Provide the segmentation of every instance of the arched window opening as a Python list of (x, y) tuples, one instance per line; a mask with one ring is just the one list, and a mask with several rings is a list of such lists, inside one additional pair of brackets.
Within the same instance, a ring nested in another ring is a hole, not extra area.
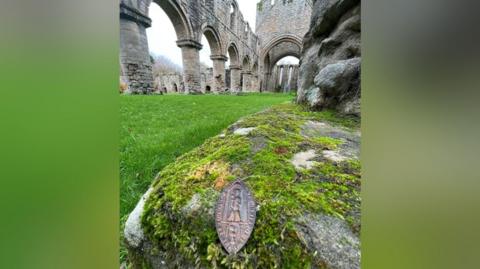
[(277, 61), (277, 65), (298, 65), (299, 63), (299, 59), (297, 57), (293, 56), (286, 56)]
[(202, 48), (200, 51), (200, 52), (201, 72), (207, 71), (202, 69), (210, 68), (213, 66), (213, 62), (210, 57), (212, 54), (211, 45), (210, 47), (210, 42), (207, 37), (205, 33), (202, 37), (201, 43), (203, 47)]
[[(183, 63), (181, 49), (176, 45), (177, 35), (172, 19), (167, 15), (166, 11), (156, 3), (152, 2), (148, 9), (149, 16), (152, 20), (152, 26), (146, 30), (149, 50), (152, 60), (152, 69), (154, 80), (163, 81), (168, 81), (168, 78), (175, 76), (183, 76)], [(178, 91), (177, 85), (170, 84), (168, 87), (169, 92)], [(163, 86), (162, 91), (167, 92), (167, 88)]]
[(230, 44), (227, 51), (227, 55), (228, 59), (225, 66), (229, 68), (226, 71), (226, 84), (230, 91), (232, 91), (235, 86), (236, 81), (233, 81), (237, 79), (237, 78), (232, 75), (232, 74), (237, 71), (231, 69), (231, 67), (235, 67), (238, 68), (239, 64), (239, 58), (238, 51), (235, 45), (233, 44), (234, 43)]
[(248, 56), (246, 56), (243, 60), (242, 67), (244, 71), (250, 71), (250, 60)]
[(211, 88), (208, 84), (205, 89), (206, 92), (209, 93), (211, 92)]
[(235, 29), (235, 25), (237, 9), (233, 3), (230, 6), (230, 26), (233, 30)]
[(275, 0), (271, 0), (271, 5), (274, 5), (275, 4)]
[(173, 87), (174, 92), (178, 92), (178, 88), (176, 82), (175, 84), (174, 82)]
[[(295, 71), (299, 64), (299, 59), (294, 56), (286, 56), (277, 61), (274, 65), (278, 71), (278, 82), (275, 89), (285, 92), (288, 92), (296, 89), (296, 84), (298, 80), (298, 72)], [(277, 80), (277, 78), (274, 79)]]
[(291, 66), (290, 65), (289, 70), (288, 76), (287, 87), (291, 88), (289, 87), (291, 87), (291, 83), (292, 77), (293, 67)]

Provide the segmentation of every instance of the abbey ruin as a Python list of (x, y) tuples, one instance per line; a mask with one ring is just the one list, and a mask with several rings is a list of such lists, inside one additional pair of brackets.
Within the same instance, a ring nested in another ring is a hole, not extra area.
[[(120, 0), (120, 47), (121, 81), (127, 85), (127, 92), (137, 94), (149, 94), (155, 91), (168, 92), (182, 92), (188, 94), (196, 94), (210, 92), (218, 93), (225, 92), (286, 91), (297, 89), (298, 77), (298, 65), (275, 65), (281, 59), (287, 56), (301, 57), (302, 40), (309, 28), (312, 5), (312, 0), (262, 0), (258, 2), (257, 7), (255, 33), (243, 17), (236, 0), (154, 0), (166, 13), (173, 25), (177, 36), (177, 46), (181, 48), (183, 64), (183, 74), (179, 76), (173, 74), (154, 80), (147, 39), (146, 29), (151, 26), (151, 20), (148, 16), (151, 0)], [(210, 47), (213, 66), (210, 70), (201, 70), (199, 52), (202, 48), (201, 37), (205, 36)], [(230, 65), (226, 66), (226, 61), (230, 59)]]

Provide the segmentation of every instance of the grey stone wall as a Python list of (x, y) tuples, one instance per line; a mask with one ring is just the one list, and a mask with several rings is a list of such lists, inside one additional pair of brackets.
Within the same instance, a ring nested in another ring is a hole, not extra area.
[[(176, 73), (172, 73), (168, 74), (162, 74), (154, 78), (154, 93), (184, 93), (185, 89), (183, 83), (183, 75)], [(200, 78), (201, 92), (203, 93), (214, 92), (214, 81), (213, 68), (201, 68), (200, 74)], [(210, 91), (207, 90), (210, 89)]]
[(155, 93), (180, 93), (184, 92), (183, 81), (183, 77), (179, 74), (174, 73), (170, 74), (166, 74), (159, 76), (155, 77), (154, 83), (155, 87)]
[(259, 82), (262, 86), (262, 91), (274, 91), (278, 85), (274, 83), (273, 74), (276, 62), (286, 56), (294, 56), (300, 59), (302, 48), (302, 40), (305, 34), (308, 32), (312, 10), (312, 0), (262, 0), (257, 4), (256, 27), (256, 33), (258, 37), (260, 49), (259, 54), (259, 73), (260, 75)]
[[(202, 48), (201, 41), (204, 34), (211, 48), (211, 58), (213, 62), (213, 81), (211, 86), (212, 92), (221, 92), (227, 90), (234, 92), (243, 91), (271, 90), (276, 86), (270, 84), (270, 77), (276, 62), (283, 57), (288, 56), (300, 57), (303, 36), (307, 32), (311, 14), (312, 4), (311, 0), (275, 0), (273, 6), (270, 0), (262, 0), (257, 6), (257, 15), (256, 34), (252, 31), (252, 27), (246, 22), (238, 8), (237, 0), (154, 0), (165, 12), (172, 22), (178, 37), (177, 46), (181, 47), (184, 68), (183, 79), (185, 93), (200, 93), (204, 91), (200, 70), (199, 52)], [(148, 16), (148, 9), (153, 0), (121, 0), (120, 7), (120, 19), (121, 53), (120, 58), (122, 74), (121, 81), (126, 83), (130, 93), (149, 93), (154, 90), (148, 46), (145, 29), (150, 27), (151, 22)], [(249, 60), (247, 66), (240, 64), (246, 56)], [(229, 83), (227, 81), (225, 69), (230, 69)], [(230, 66), (224, 66), (228, 58), (230, 58)]]
[(310, 18), (312, 6), (311, 1), (305, 0), (273, 0), (274, 4), (272, 6), (272, 0), (262, 0), (257, 4), (256, 27), (256, 33), (260, 41), (260, 45), (265, 45), (276, 37), (287, 34), (297, 35), (302, 38), (308, 30), (310, 22)]
[[(227, 87), (225, 73), (225, 63), (230, 56), (233, 69), (238, 68), (238, 63), (247, 55), (251, 60), (247, 70), (240, 69), (240, 73), (234, 72), (232, 89), (239, 90), (240, 76), (241, 71), (249, 71), (254, 64), (258, 64), (259, 54), (259, 41), (239, 10), (237, 0), (154, 0), (165, 12), (174, 26), (178, 39), (177, 44), (182, 50), (184, 70), (183, 78), (185, 93), (203, 93), (200, 70), (199, 52), (202, 48), (201, 41), (204, 33), (212, 51), (212, 59), (214, 63), (213, 73), (215, 78), (211, 87), (213, 91), (224, 91)], [(153, 78), (151, 74), (151, 64), (149, 60), (149, 53), (145, 30), (151, 23), (148, 17), (148, 10), (152, 0), (121, 0), (120, 7), (120, 18), (121, 54), (120, 58), (122, 74), (122, 80), (128, 84), (129, 91), (133, 93), (153, 93)], [(229, 53), (229, 48), (234, 48), (235, 53)], [(234, 12), (230, 12), (232, 5)]]
[(209, 68), (203, 69), (202, 67), (201, 76), (201, 85), (202, 93), (217, 92), (215, 91), (214, 90), (214, 83), (213, 68)]
[(299, 66), (291, 64), (285, 64), (283, 65), (275, 65), (272, 70), (272, 74), (271, 78), (270, 85), (273, 85), (273, 90), (276, 92), (282, 92), (286, 93), (287, 92), (296, 91), (298, 82), (299, 70)]

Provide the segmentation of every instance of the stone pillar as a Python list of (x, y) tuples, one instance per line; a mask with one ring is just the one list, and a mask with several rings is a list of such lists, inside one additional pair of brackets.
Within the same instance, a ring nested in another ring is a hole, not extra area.
[(289, 69), (289, 65), (282, 65), (283, 71), (281, 81), (281, 87), (280, 91), (283, 92), (287, 92), (288, 86)]
[(213, 62), (213, 87), (212, 91), (216, 93), (223, 92), (224, 92), (226, 87), (225, 84), (225, 63), (228, 59), (226, 56), (222, 55), (213, 55), (210, 57)]
[(182, 52), (183, 68), (183, 78), (185, 90), (185, 94), (201, 94), (202, 92), (201, 86), (200, 67), (200, 59), (199, 52), (203, 46), (201, 44), (193, 40), (181, 40), (177, 41), (177, 46), (181, 48)]
[(248, 92), (252, 91), (251, 86), (251, 72), (249, 71), (246, 71), (242, 72), (243, 76), (242, 91), (243, 92)]
[(278, 66), (275, 65), (272, 69), (272, 71), (269, 76), (268, 79), (268, 91), (275, 92), (276, 92), (276, 88), (278, 84), (279, 75), (279, 71)]
[(137, 10), (122, 3), (120, 5), (120, 62), (122, 73), (122, 82), (126, 84), (128, 88), (125, 93), (140, 94), (151, 94), (154, 90), (154, 83), (152, 71), (152, 64), (150, 58), (146, 33), (146, 28), (151, 27), (151, 20)]
[(255, 74), (252, 79), (252, 90), (256, 92), (260, 92), (261, 90), (260, 91), (259, 79), (258, 74)]
[(264, 75), (263, 83), (262, 87), (262, 91), (264, 92), (271, 91), (270, 86), (270, 82), (271, 72), (265, 72)]
[(230, 65), (231, 86), (230, 92), (239, 92), (241, 91), (240, 86), (241, 71), (241, 67), (236, 65)]
[(291, 84), (291, 90), (297, 91), (298, 89), (298, 75), (299, 75), (298, 71), (299, 67), (298, 65), (294, 65), (292, 73)]

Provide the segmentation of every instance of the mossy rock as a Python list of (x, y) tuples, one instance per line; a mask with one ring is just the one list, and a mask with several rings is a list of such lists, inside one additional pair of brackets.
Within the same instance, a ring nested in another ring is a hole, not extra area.
[[(132, 268), (359, 268), (360, 196), (360, 165), (358, 160), (359, 136), (359, 124), (356, 118), (341, 117), (330, 111), (310, 112), (295, 104), (283, 104), (245, 118), (226, 129), (223, 133), (206, 141), (203, 145), (180, 157), (160, 172), (147, 193), (127, 221), (125, 233)], [(252, 192), (257, 205), (257, 217), (253, 232), (244, 248), (235, 255), (230, 255), (223, 249), (215, 229), (214, 212), (215, 204), (223, 187), (237, 179), (242, 179)], [(314, 150), (311, 169), (304, 169), (293, 166), (292, 160), (296, 153)], [(343, 157), (335, 159), (329, 158), (333, 153)]]

